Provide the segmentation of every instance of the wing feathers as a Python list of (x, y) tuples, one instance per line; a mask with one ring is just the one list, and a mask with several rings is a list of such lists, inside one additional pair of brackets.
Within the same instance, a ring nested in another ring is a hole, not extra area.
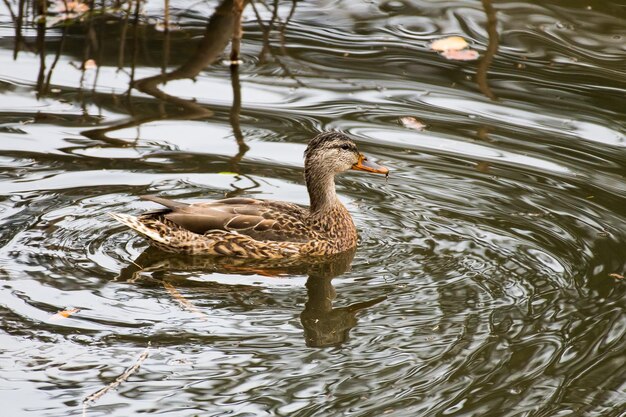
[[(169, 200), (154, 196), (144, 196), (143, 199), (163, 205), (170, 210), (151, 213), (145, 215), (163, 217), (192, 232), (200, 234), (218, 230), (236, 232), (260, 241), (284, 241), (305, 242), (311, 239), (310, 232), (305, 223), (309, 211), (292, 203), (259, 200), (247, 198), (231, 198), (209, 202), (188, 204)], [(237, 252), (236, 248), (221, 248), (224, 252)]]
[(151, 201), (164, 206), (172, 210), (181, 209), (189, 206), (189, 204), (167, 199), (152, 195), (145, 195), (139, 197), (144, 200)]

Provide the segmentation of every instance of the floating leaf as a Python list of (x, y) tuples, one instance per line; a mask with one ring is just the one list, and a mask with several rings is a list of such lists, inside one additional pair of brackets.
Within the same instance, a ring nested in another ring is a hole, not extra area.
[(218, 173), (220, 175), (234, 176), (239, 175), (238, 173), (234, 172), (223, 171)]
[(612, 273), (610, 274), (609, 275), (609, 276), (617, 279), (624, 279), (624, 276), (616, 273)]
[(424, 130), (427, 126), (426, 124), (413, 117), (407, 116), (405, 117), (401, 117), (399, 121), (403, 124), (402, 125), (408, 128), (420, 131)]
[(431, 49), (440, 52), (451, 50), (460, 50), (468, 47), (469, 45), (467, 41), (463, 38), (458, 36), (453, 36), (434, 41), (431, 45)]
[(491, 168), (489, 163), (484, 161), (479, 161), (476, 166), (476, 170), (483, 173), (490, 173), (490, 168)]
[(69, 15), (72, 14), (76, 15), (85, 13), (90, 10), (88, 5), (79, 1), (66, 1), (60, 0), (62, 1), (56, 1), (53, 11), (59, 13), (65, 13)]
[(65, 319), (80, 311), (80, 309), (76, 308), (60, 311), (53, 315), (49, 318), (49, 321), (57, 321)]
[(96, 61), (92, 59), (87, 59), (83, 64), (83, 69), (87, 70), (89, 69), (93, 69), (97, 68), (97, 66)]
[(163, 21), (157, 21), (154, 26), (155, 30), (160, 32), (171, 31), (176, 31), (180, 29), (181, 28), (177, 25), (172, 23), (167, 23)]
[(450, 60), (466, 61), (479, 59), (479, 53), (476, 51), (469, 48), (469, 44), (464, 38), (457, 36), (453, 36), (434, 41), (431, 45), (431, 49), (440, 53), (446, 58)]
[(466, 61), (475, 60), (479, 58), (479, 54), (477, 51), (470, 49), (464, 49), (462, 50), (447, 50), (443, 51), (441, 55), (450, 60)]

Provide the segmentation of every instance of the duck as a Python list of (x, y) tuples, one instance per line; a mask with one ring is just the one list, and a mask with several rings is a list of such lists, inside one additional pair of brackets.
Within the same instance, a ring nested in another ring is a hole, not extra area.
[(349, 212), (336, 195), (335, 175), (352, 170), (389, 175), (389, 169), (370, 160), (358, 150), (356, 143), (347, 135), (338, 131), (327, 131), (319, 134), (310, 140), (304, 154), (304, 178), (310, 201), (308, 208), (290, 202), (237, 197), (205, 202), (184, 203), (152, 195), (140, 197), (165, 207), (136, 216), (123, 213), (108, 213), (115, 219), (147, 239), (150, 244), (164, 251), (185, 254), (265, 260), (330, 256), (356, 248), (358, 236), (356, 227)]

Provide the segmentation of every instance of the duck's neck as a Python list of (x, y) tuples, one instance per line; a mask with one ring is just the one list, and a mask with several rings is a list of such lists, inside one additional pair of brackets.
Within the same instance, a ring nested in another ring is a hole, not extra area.
[(329, 211), (341, 204), (336, 194), (334, 178), (334, 172), (313, 169), (309, 166), (305, 166), (305, 180), (310, 199), (310, 210), (312, 215), (324, 212)]

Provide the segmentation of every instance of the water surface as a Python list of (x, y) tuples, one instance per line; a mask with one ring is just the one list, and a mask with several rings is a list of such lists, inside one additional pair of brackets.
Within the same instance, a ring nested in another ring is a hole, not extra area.
[[(170, 26), (164, 24), (163, 2), (107, 4), (64, 24), (49, 12), (47, 26), (35, 17), (44, 13), (30, 2), (10, 1), (0, 7), (0, 307), (0, 390), (7, 416), (81, 416), (83, 399), (120, 376), (151, 343), (150, 355), (128, 380), (90, 405), (86, 415), (126, 416), (152, 412), (170, 416), (626, 416), (625, 366), (626, 180), (626, 8), (617, 2), (346, 1), (253, 3), (245, 5), (241, 67), (233, 73), (227, 63), (233, 20), (231, 3), (169, 1)], [(153, 193), (192, 202), (238, 195), (309, 203), (302, 177), (302, 153), (309, 138), (326, 129), (340, 129), (354, 136), (361, 151), (393, 170), (389, 180), (352, 172), (337, 180), (338, 191), (361, 232), (358, 251), (308, 268), (258, 269), (163, 254), (106, 215), (110, 211), (136, 214), (155, 207), (137, 196)], [(462, 35), (481, 56), (477, 61), (449, 61), (428, 48), (433, 39)], [(427, 125), (422, 132), (402, 125), (402, 117), (412, 117)], [(55, 312), (78, 308), (68, 319), (52, 320)], [(96, 67), (82, 69), (89, 58)]]

